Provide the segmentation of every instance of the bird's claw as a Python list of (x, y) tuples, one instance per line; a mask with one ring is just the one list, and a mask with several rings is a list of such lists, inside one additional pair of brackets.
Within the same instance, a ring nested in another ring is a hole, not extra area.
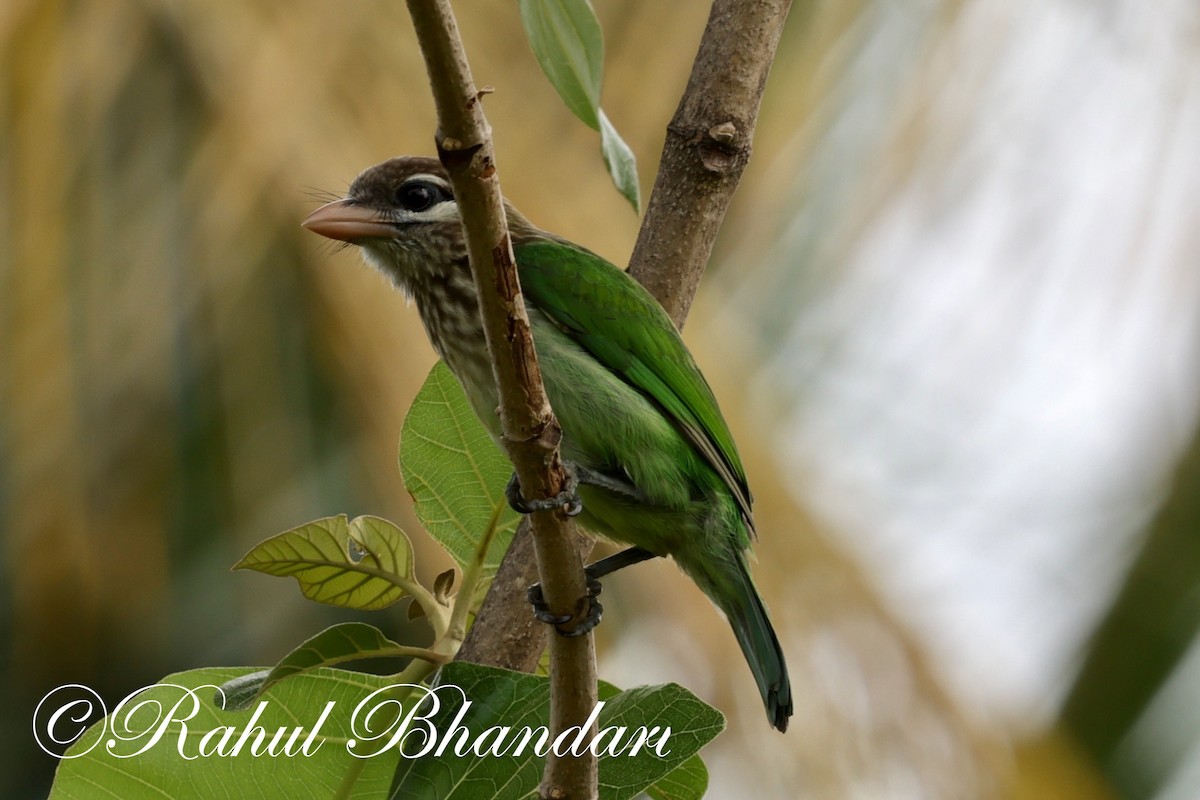
[(505, 496), (511, 508), (521, 514), (529, 514), (537, 511), (562, 509), (567, 516), (578, 516), (583, 510), (583, 504), (577, 492), (580, 483), (574, 470), (567, 466), (564, 471), (566, 476), (566, 481), (563, 491), (551, 498), (529, 500), (523, 496), (517, 474), (513, 473), (505, 489)]
[(560, 635), (570, 638), (586, 635), (600, 623), (603, 611), (603, 607), (596, 598), (603, 590), (599, 580), (588, 578), (586, 594), (577, 601), (574, 613), (567, 615), (559, 615), (551, 613), (544, 599), (540, 583), (533, 584), (527, 591), (527, 597), (533, 608), (534, 616), (539, 620), (554, 627)]

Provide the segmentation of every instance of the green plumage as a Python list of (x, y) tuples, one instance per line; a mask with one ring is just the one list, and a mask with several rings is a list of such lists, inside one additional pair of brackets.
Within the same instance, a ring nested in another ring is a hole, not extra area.
[[(522, 289), (531, 304), (555, 323), (555, 327), (587, 351), (604, 368), (653, 402), (655, 415), (665, 415), (674, 427), (721, 477), (744, 515), (749, 531), (751, 498), (740, 458), (713, 394), (666, 312), (640, 285), (621, 270), (587, 250), (564, 242), (534, 241), (514, 247)], [(548, 330), (535, 332), (535, 346), (542, 337), (554, 335)]]
[[(589, 251), (538, 230), (509, 207), (509, 222), (520, 277), (546, 391), (564, 433), (561, 448), (564, 458), (629, 489), (623, 492), (584, 484), (578, 491), (585, 507), (579, 521), (598, 534), (674, 559), (728, 618), (759, 687), (770, 723), (783, 731), (792, 712), (791, 690), (780, 645), (747, 569), (746, 553), (754, 533), (750, 492), (736, 446), (709, 387), (668, 316), (655, 300), (624, 272)], [(485, 426), (498, 436), (497, 400), (452, 192), (440, 165), (431, 159), (402, 158), (369, 169), (355, 181), (341, 208), (343, 227), (310, 225), (316, 231), (355, 243), (414, 300), (435, 348), (455, 373)]]

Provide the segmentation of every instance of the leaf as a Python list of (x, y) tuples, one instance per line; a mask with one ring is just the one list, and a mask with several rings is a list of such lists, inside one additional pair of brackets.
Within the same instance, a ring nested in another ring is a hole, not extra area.
[(411, 655), (411, 650), (389, 639), (378, 629), (366, 623), (350, 622), (334, 625), (313, 636), (283, 658), (269, 672), (251, 674), (257, 681), (255, 692), (248, 694), (247, 677), (221, 687), (229, 699), (227, 706), (232, 710), (247, 709), (261, 691), (265, 691), (286, 678), (321, 667), (328, 667), (349, 661), (385, 657), (403, 657)]
[(506, 505), (503, 490), (512, 472), (512, 467), (477, 419), (460, 386), (447, 367), (440, 361), (431, 371), (405, 418), (400, 440), (399, 461), (404, 481), (414, 499), (416, 514), (429, 533), (443, 545), (462, 569), (474, 559), (477, 542), (487, 529), (498, 506), (503, 505), (498, 529), (488, 549), (483, 565), (486, 575), (494, 572), (510, 542), (519, 519)]
[[(549, 686), (546, 678), (455, 661), (439, 671), (437, 696), (442, 706), (430, 716), (430, 727), (442, 740), (414, 742), (418, 748), (429, 748), (425, 755), (410, 749), (397, 766), (389, 798), (396, 800), (436, 797), (440, 800), (473, 800), (480, 797), (513, 800), (536, 798), (544, 760), (534, 752), (538, 729), (548, 723)], [(725, 727), (722, 715), (680, 686), (672, 684), (622, 691), (602, 683), (600, 695), (605, 704), (599, 715), (599, 784), (601, 800), (628, 800), (678, 770)], [(633, 756), (629, 751), (640, 728), (659, 729)], [(653, 748), (666, 726), (671, 730), (658, 753)], [(450, 735), (454, 721), (467, 730), (467, 735)], [(535, 732), (518, 754), (525, 728)], [(464, 697), (472, 703), (460, 720)], [(605, 753), (610, 745), (621, 755)]]
[[(158, 685), (140, 692), (123, 710), (131, 711), (135, 703), (146, 701), (135, 713), (105, 718), (105, 724), (96, 723), (74, 743), (58, 766), (49, 800), (91, 800), (95, 798), (169, 798), (173, 800), (208, 800), (215, 797), (332, 797), (351, 767), (362, 767), (352, 794), (356, 800), (382, 800), (398, 759), (394, 751), (361, 761), (349, 753), (346, 740), (363, 735), (361, 710), (353, 727), (354, 710), (374, 691), (390, 685), (390, 678), (321, 668), (271, 688), (253, 710), (229, 712), (214, 704), (216, 686), (253, 673), (249, 668), (196, 669), (168, 676)], [(171, 722), (160, 740), (147, 748), (155, 721), (173, 709), (176, 721), (194, 711), (188, 720)], [(256, 732), (252, 726), (260, 726), (265, 732), (257, 745), (258, 757), (252, 752)], [(244, 730), (251, 730), (236, 755), (229, 754)], [(229, 729), (224, 756), (213, 752)], [(265, 750), (279, 729), (285, 732), (277, 738), (273, 755)], [(300, 729), (287, 755), (283, 749), (295, 729)], [(330, 712), (321, 719), (328, 703), (334, 703)], [(210, 755), (197, 757), (203, 746)], [(300, 748), (308, 741), (307, 754)]]
[(602, 29), (588, 0), (519, 0), (521, 18), (536, 59), (547, 77), (567, 106), (581, 121), (601, 133), (601, 148), (604, 161), (616, 187), (636, 211), (640, 211), (640, 192), (634, 154), (600, 108), (604, 53)]
[(271, 575), (296, 577), (305, 597), (331, 605), (362, 610), (375, 610), (384, 608), (415, 591), (412, 547), (406, 535), (392, 523), (377, 517), (363, 516), (348, 522), (346, 514), (317, 520), (282, 533), (257, 545), (235, 565), (234, 569), (251, 569)]
[(599, 114), (602, 153), (605, 164), (614, 183), (618, 190), (631, 204), (635, 211), (640, 211), (640, 191), (635, 157), (632, 151), (620, 136), (602, 109)]
[(623, 691), (611, 701), (610, 716), (600, 715), (600, 727), (627, 725), (631, 730), (644, 725), (670, 726), (669, 753), (664, 757), (642, 753), (635, 757), (602, 757), (600, 762), (599, 793), (602, 800), (627, 800), (657, 782), (683, 764), (725, 728), (725, 716), (676, 683), (657, 686), (645, 686)]
[(693, 755), (677, 768), (645, 790), (646, 795), (653, 800), (700, 800), (704, 795), (708, 786), (708, 772), (703, 760), (697, 755)]
[(520, 15), (536, 60), (546, 76), (570, 110), (589, 127), (598, 130), (600, 125), (598, 114), (601, 90), (603, 59), (603, 41), (601, 27), (588, 0), (519, 0)]

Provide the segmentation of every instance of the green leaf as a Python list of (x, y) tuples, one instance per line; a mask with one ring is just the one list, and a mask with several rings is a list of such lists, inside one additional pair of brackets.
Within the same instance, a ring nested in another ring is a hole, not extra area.
[(440, 361), (431, 371), (406, 417), (400, 438), (399, 461), (404, 481), (415, 502), (415, 512), (429, 533), (444, 546), (460, 567), (465, 568), (474, 559), (477, 542), (487, 529), (498, 506), (503, 506), (496, 534), (489, 546), (484, 563), (485, 575), (494, 572), (510, 542), (519, 519), (506, 505), (503, 491), (513, 468), (477, 419), (460, 386), (447, 367)]
[(663, 726), (671, 729), (668, 748), (670, 752), (664, 756), (646, 750), (634, 757), (600, 757), (599, 793), (602, 800), (627, 800), (672, 773), (725, 728), (725, 716), (676, 683), (657, 686), (645, 686), (623, 691), (610, 702), (609, 715), (602, 714), (599, 723), (602, 731), (607, 726), (627, 726), (631, 731), (640, 726)]
[(640, 211), (640, 192), (634, 154), (600, 108), (603, 61), (603, 40), (601, 27), (588, 0), (519, 0), (521, 18), (536, 59), (547, 77), (567, 106), (581, 121), (601, 133), (601, 148), (605, 164), (615, 185), (636, 211)]
[(568, 108), (585, 124), (598, 130), (600, 125), (598, 114), (602, 80), (603, 42), (601, 27), (588, 0), (519, 0), (520, 15), (537, 62)]
[(388, 521), (376, 517), (364, 516), (348, 521), (345, 514), (313, 521), (261, 542), (235, 565), (234, 569), (251, 569), (271, 575), (296, 577), (305, 597), (330, 605), (363, 610), (375, 610), (387, 607), (402, 598), (418, 591), (413, 573), (413, 554), (411, 544), (404, 532)]
[[(544, 761), (534, 750), (540, 727), (547, 726), (549, 691), (547, 678), (455, 661), (439, 671), (437, 696), (442, 705), (430, 718), (431, 728), (441, 739), (432, 742), (422, 737), (398, 764), (389, 797), (393, 800), (413, 800), (434, 797), (444, 800), (471, 800), (482, 797), (511, 800), (535, 799)], [(687, 765), (692, 757), (725, 727), (722, 715), (680, 686), (672, 684), (621, 691), (601, 683), (602, 708), (599, 715), (599, 784), (601, 800), (628, 800)], [(472, 703), (457, 724), (469, 732), (464, 735), (451, 733), (453, 724), (462, 709), (464, 697)], [(635, 755), (630, 751), (639, 734), (648, 733)], [(535, 732), (518, 754), (526, 728)], [(421, 748), (428, 748), (426, 754), (416, 758)], [(437, 748), (444, 745), (443, 753), (438, 757)], [(607, 753), (610, 746), (620, 754)]]
[(646, 789), (645, 793), (652, 800), (700, 800), (707, 790), (709, 777), (706, 766), (698, 755), (694, 755), (669, 774)]
[(248, 707), (259, 694), (286, 678), (321, 667), (328, 667), (351, 661), (371, 658), (411, 656), (413, 648), (408, 648), (389, 639), (378, 629), (366, 623), (349, 622), (334, 625), (313, 636), (283, 658), (267, 673), (255, 673), (249, 678), (256, 678), (258, 684), (253, 694), (246, 694), (250, 688), (245, 677), (221, 687), (229, 698), (229, 709), (240, 710)]
[[(57, 769), (49, 800), (92, 800), (96, 798), (169, 798), (173, 800), (209, 800), (215, 797), (332, 798), (350, 769), (362, 768), (352, 793), (355, 800), (378, 800), (384, 797), (398, 758), (394, 750), (362, 761), (348, 752), (347, 740), (363, 737), (363, 710), (352, 727), (355, 709), (375, 690), (388, 686), (390, 678), (326, 669), (315, 670), (273, 687), (252, 710), (231, 713), (214, 704), (217, 686), (253, 672), (245, 667), (194, 670), (169, 676), (87, 730), (69, 750)], [(218, 755), (213, 752), (228, 732), (223, 751), (228, 754), (246, 729), (250, 732), (236, 755)], [(165, 725), (163, 738), (151, 745), (152, 732), (168, 713), (177, 721)], [(295, 729), (300, 729), (287, 755), (283, 749)], [(266, 750), (278, 730), (283, 730), (274, 745), (274, 756)], [(253, 753), (257, 725), (265, 731)], [(197, 757), (203, 746), (210, 755)], [(334, 705), (322, 720), (327, 703)], [(301, 748), (308, 741), (307, 755)]]
[(599, 111), (602, 156), (614, 183), (620, 192), (631, 204), (636, 212), (640, 210), (640, 191), (635, 157), (632, 151), (620, 136), (603, 111)]

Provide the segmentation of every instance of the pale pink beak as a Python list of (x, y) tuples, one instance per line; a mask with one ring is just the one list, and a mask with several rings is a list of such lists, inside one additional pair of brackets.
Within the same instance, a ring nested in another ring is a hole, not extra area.
[(311, 213), (301, 224), (305, 228), (328, 238), (351, 243), (370, 238), (389, 238), (395, 236), (395, 228), (379, 219), (378, 213), (348, 199), (342, 199), (325, 204)]

